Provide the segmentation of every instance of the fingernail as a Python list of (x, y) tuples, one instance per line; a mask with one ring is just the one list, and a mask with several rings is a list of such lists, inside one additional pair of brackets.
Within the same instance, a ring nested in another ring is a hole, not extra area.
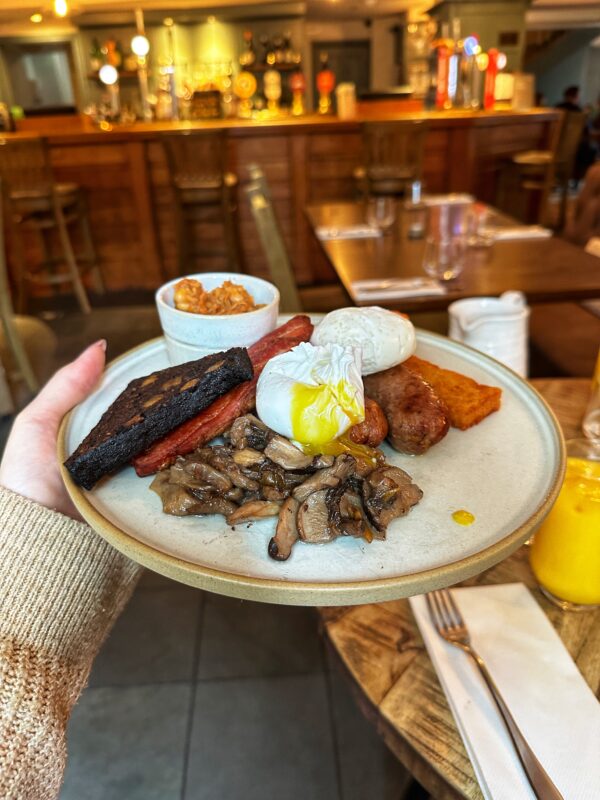
[(105, 353), (107, 348), (107, 343), (106, 339), (101, 339), (91, 344), (86, 348), (84, 352), (86, 352), (95, 348), (100, 348)]

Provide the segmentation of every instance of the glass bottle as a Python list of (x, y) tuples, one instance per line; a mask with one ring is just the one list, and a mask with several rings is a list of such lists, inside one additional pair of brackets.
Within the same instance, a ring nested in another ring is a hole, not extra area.
[(409, 239), (418, 239), (423, 238), (426, 229), (427, 215), (427, 207), (422, 198), (422, 184), (420, 180), (414, 180), (410, 186), (410, 199), (407, 199), (404, 205), (404, 209), (407, 219), (407, 234)]
[(97, 37), (92, 38), (92, 44), (90, 54), (90, 68), (92, 72), (98, 72), (102, 66), (103, 60), (102, 52)]
[(239, 58), (239, 62), (242, 67), (246, 68), (253, 65), (256, 60), (256, 55), (254, 47), (253, 36), (252, 32), (248, 30), (243, 31), (244, 46), (245, 48)]

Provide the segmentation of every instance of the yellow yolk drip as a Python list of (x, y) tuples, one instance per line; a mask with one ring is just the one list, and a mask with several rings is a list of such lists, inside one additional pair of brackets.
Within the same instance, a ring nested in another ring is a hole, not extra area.
[(475, 520), (475, 516), (468, 511), (462, 509), (454, 512), (452, 515), (453, 520), (458, 524), (465, 526), (471, 525)]
[(378, 462), (378, 458), (381, 454), (380, 451), (363, 444), (359, 444), (354, 442), (346, 436), (342, 436), (337, 439), (317, 446), (311, 445), (301, 445), (301, 449), (306, 453), (310, 455), (331, 455), (336, 456), (345, 453), (352, 455), (357, 459), (369, 461), (375, 466)]
[[(336, 385), (326, 384), (315, 386), (299, 383), (295, 384), (292, 393), (290, 412), (293, 438), (304, 445), (313, 446), (331, 443), (338, 437), (340, 424), (339, 416), (336, 412), (341, 409), (353, 425), (364, 421), (364, 406), (361, 405), (353, 387), (345, 381), (341, 381)], [(320, 446), (318, 453), (325, 452)]]

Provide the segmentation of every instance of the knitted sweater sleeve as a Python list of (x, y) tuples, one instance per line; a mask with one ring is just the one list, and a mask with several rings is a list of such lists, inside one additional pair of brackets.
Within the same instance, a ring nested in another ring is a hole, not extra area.
[(86, 682), (95, 655), (135, 587), (141, 569), (110, 546), (89, 527), (0, 487), (0, 797), (4, 800), (50, 800), (58, 795), (66, 759), (65, 729), (71, 711)]

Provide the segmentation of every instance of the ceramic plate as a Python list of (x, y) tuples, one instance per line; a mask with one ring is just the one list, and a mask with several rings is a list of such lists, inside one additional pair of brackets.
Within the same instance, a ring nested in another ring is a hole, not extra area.
[[(564, 449), (560, 429), (551, 411), (533, 388), (504, 366), (476, 351), (430, 332), (418, 332), (418, 356), (503, 389), (502, 408), (477, 426), (463, 432), (451, 428), (447, 437), (421, 457), (404, 456), (384, 445), (388, 461), (406, 470), (423, 490), (423, 500), (406, 516), (389, 525), (386, 542), (342, 538), (325, 545), (296, 544), (288, 562), (277, 562), (267, 556), (267, 546), (276, 526), (274, 518), (231, 529), (220, 516), (178, 518), (162, 514), (160, 498), (148, 488), (152, 478), (138, 478), (131, 466), (102, 481), (90, 493), (77, 487), (63, 468), (64, 483), (82, 516), (105, 538), (133, 560), (181, 582), (239, 598), (296, 605), (333, 605), (378, 602), (412, 595), (455, 583), (478, 573), (506, 557), (530, 536), (549, 510), (559, 490), (564, 470)], [(132, 378), (169, 366), (163, 338), (136, 348), (109, 365), (98, 390), (64, 419), (59, 438), (59, 456), (62, 464)], [(465, 509), (475, 515), (475, 523), (465, 528), (452, 520), (453, 511)]]

